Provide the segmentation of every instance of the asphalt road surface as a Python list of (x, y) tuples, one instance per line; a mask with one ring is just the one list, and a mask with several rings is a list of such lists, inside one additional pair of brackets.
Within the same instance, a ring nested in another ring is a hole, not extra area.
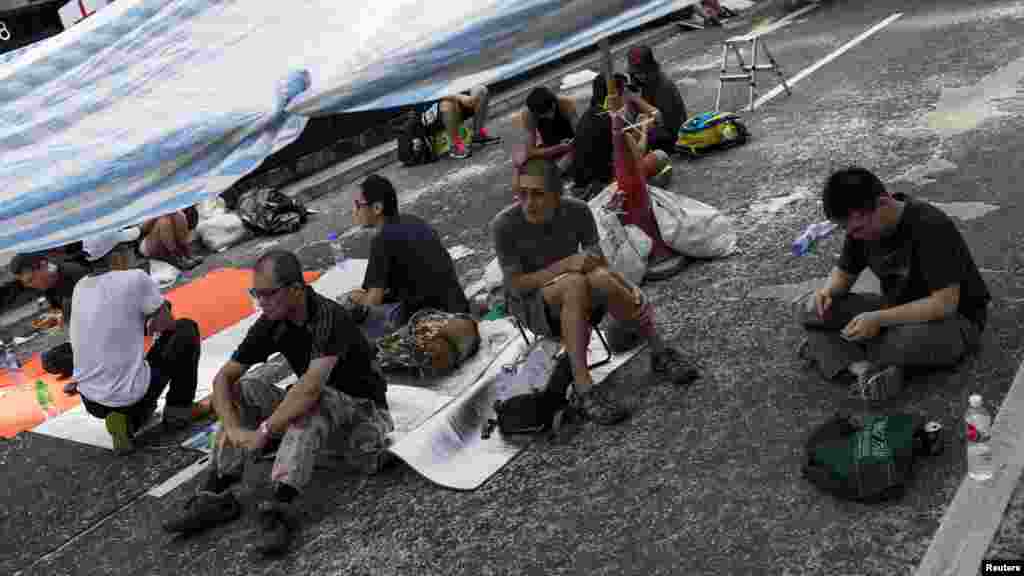
[[(902, 501), (867, 507), (823, 496), (799, 476), (804, 441), (809, 431), (839, 409), (852, 408), (844, 391), (804, 370), (793, 355), (801, 334), (790, 321), (788, 300), (827, 275), (841, 241), (833, 237), (808, 256), (791, 257), (788, 246), (805, 226), (823, 219), (817, 195), (830, 170), (853, 163), (871, 168), (894, 190), (932, 201), (955, 217), (994, 296), (981, 354), (958, 370), (917, 376), (891, 406), (919, 411), (955, 430), (971, 393), (979, 392), (998, 406), (1020, 364), (1021, 208), (1017, 199), (1022, 131), (1020, 81), (1024, 73), (1024, 3), (1005, 1), (829, 2), (766, 37), (773, 54), (791, 78), (899, 11), (903, 14), (799, 81), (792, 90), (744, 116), (753, 134), (747, 146), (694, 161), (676, 159), (672, 190), (714, 205), (733, 218), (739, 232), (739, 252), (728, 259), (695, 263), (675, 278), (644, 287), (657, 307), (659, 328), (704, 367), (704, 378), (685, 390), (647, 384), (647, 354), (614, 377), (616, 389), (636, 410), (630, 421), (610, 429), (588, 425), (565, 444), (534, 446), (474, 493), (442, 491), (402, 466), (363, 483), (325, 473), (303, 500), (308, 511), (296, 551), (281, 560), (262, 561), (251, 552), (253, 497), (244, 520), (180, 543), (158, 532), (160, 518), (183, 505), (195, 486), (189, 483), (161, 499), (139, 498), (130, 489), (96, 488), (88, 480), (52, 479), (55, 488), (34, 490), (40, 502), (35, 518), (10, 514), (5, 522), (16, 531), (38, 532), (39, 519), (63, 519), (72, 528), (50, 529), (69, 536), (96, 526), (51, 555), (58, 542), (24, 538), (25, 574), (103, 573), (170, 574), (884, 574), (909, 573), (919, 564), (964, 473), (961, 440), (952, 432), (944, 455), (922, 463)], [(402, 191), (402, 209), (428, 218), (450, 246), (464, 245), (476, 252), (457, 263), (465, 284), (479, 278), (493, 254), (485, 225), (510, 200), (511, 148), (517, 136), (507, 115), (490, 124), (506, 143), (479, 151), (469, 160), (381, 170)], [(737, 29), (711, 29), (679, 35), (655, 47), (656, 57), (682, 88), (690, 114), (713, 108), (722, 38), (750, 30), (748, 22)], [(270, 246), (297, 248), (309, 266), (327, 265), (322, 238), (351, 227), (352, 186), (345, 186), (313, 203), (322, 213), (294, 236), (271, 240), (254, 240), (208, 260), (207, 266), (246, 265)], [(145, 487), (145, 478), (165, 478), (182, 463), (176, 456), (125, 464), (87, 450), (72, 455), (29, 437), (53, 458), (36, 464), (106, 479)], [(746, 100), (743, 87), (729, 86), (723, 109), (740, 109)], [(1013, 535), (1004, 536), (1004, 554), (1020, 553)], [(354, 256), (364, 249), (357, 234), (346, 237)], [(4, 498), (16, 498), (16, 480)]]

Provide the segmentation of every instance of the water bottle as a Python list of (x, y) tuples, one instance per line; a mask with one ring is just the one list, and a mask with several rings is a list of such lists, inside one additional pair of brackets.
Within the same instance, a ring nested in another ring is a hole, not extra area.
[(36, 381), (35, 386), (37, 401), (44, 414), (44, 419), (48, 419), (58, 414), (57, 408), (53, 402), (48, 385), (41, 379)]
[(990, 437), (992, 420), (990, 415), (984, 406), (980, 395), (974, 394), (969, 397), (969, 406), (965, 416), (966, 430), (966, 443), (968, 476), (973, 480), (981, 482), (990, 480), (993, 476), (992, 453), (990, 443)]
[(836, 224), (829, 221), (825, 221), (809, 225), (805, 230), (792, 244), (792, 252), (794, 256), (801, 256), (806, 254), (811, 251), (818, 240), (828, 237), (836, 229)]
[(341, 240), (336, 232), (331, 232), (328, 236), (328, 243), (329, 243), (336, 267), (340, 268), (346, 259), (343, 246)]
[(27, 382), (27, 378), (11, 346), (4, 346), (0, 341), (0, 346), (2, 346), (2, 352), (0, 352), (0, 367), (7, 371), (13, 381), (15, 386), (21, 388)]

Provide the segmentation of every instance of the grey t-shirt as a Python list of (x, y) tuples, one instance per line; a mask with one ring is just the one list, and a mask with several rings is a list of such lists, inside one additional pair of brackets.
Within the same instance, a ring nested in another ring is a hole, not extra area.
[(510, 205), (497, 214), (489, 224), (499, 263), (503, 273), (506, 288), (510, 296), (517, 296), (508, 285), (509, 278), (516, 274), (527, 274), (539, 271), (560, 260), (583, 251), (599, 256), (603, 255), (600, 246), (596, 220), (588, 205), (580, 200), (564, 196), (551, 220), (543, 224), (532, 224), (526, 221), (521, 204)]

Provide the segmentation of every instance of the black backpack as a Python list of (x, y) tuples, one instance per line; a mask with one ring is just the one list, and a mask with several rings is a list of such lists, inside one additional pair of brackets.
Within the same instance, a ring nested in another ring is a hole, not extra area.
[(246, 226), (259, 235), (274, 235), (291, 233), (297, 231), (306, 222), (308, 213), (301, 204), (276, 190), (267, 188), (258, 188), (244, 193), (238, 198), (237, 214)]
[(548, 430), (557, 431), (562, 418), (570, 408), (567, 396), (568, 389), (573, 380), (570, 360), (567, 354), (563, 354), (558, 358), (555, 368), (548, 381), (548, 385), (544, 389), (514, 396), (503, 401), (496, 401), (494, 407), (497, 418), (489, 420), (483, 431), (483, 439), (489, 438), (492, 431), (497, 427), (503, 435), (514, 434), (532, 434)]
[(835, 416), (815, 430), (807, 441), (806, 448), (807, 459), (802, 468), (803, 476), (819, 488), (842, 499), (871, 503), (897, 499), (903, 495), (906, 484), (912, 473), (916, 457), (925, 453), (924, 442), (923, 419), (916, 415), (902, 414), (856, 418), (841, 414)]
[(430, 124), (424, 122), (423, 115), (416, 111), (411, 111), (401, 116), (396, 122), (397, 140), (397, 151), (399, 160), (406, 166), (411, 166), (432, 163), (439, 159), (435, 152), (433, 138), (429, 129)]

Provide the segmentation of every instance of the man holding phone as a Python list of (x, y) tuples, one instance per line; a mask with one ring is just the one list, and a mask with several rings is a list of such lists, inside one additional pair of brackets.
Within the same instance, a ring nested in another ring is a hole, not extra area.
[[(952, 220), (936, 207), (901, 194), (890, 195), (880, 180), (867, 169), (853, 167), (834, 172), (823, 189), (823, 203), (826, 216), (846, 231), (842, 253), (826, 285), (799, 302), (798, 320), (809, 331), (800, 355), (817, 365), (824, 377), (831, 379), (846, 371), (856, 377), (850, 388), (851, 396), (874, 400), (888, 399), (902, 391), (904, 367), (940, 368), (954, 365), (975, 349), (986, 323), (990, 295), (965, 242)], [(881, 279), (882, 296), (848, 292), (863, 269), (869, 268)]]

